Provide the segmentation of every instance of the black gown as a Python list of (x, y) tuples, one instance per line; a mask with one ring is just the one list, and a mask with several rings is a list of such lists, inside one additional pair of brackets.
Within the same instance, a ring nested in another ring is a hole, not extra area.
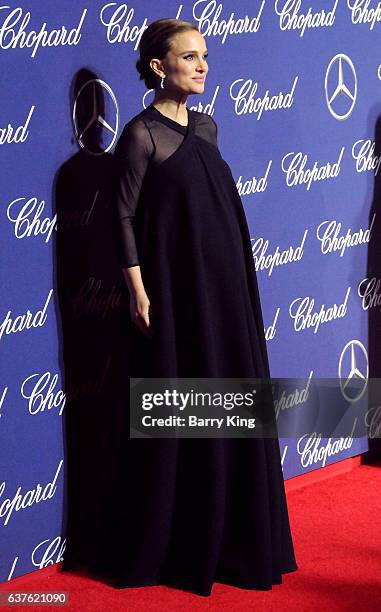
[[(129, 377), (270, 377), (260, 302), (248, 228), (241, 200), (228, 164), (222, 158), (217, 145), (217, 125), (211, 116), (188, 108), (188, 125), (184, 126), (164, 115), (151, 104), (126, 124), (115, 149), (114, 191), (119, 257), (122, 268), (140, 264), (143, 283), (151, 305), (152, 337), (145, 336), (131, 321), (128, 312), (130, 363)], [(113, 522), (110, 540), (116, 543), (109, 556), (109, 572), (118, 588), (161, 584), (188, 590), (201, 595), (210, 595), (214, 581), (249, 589), (271, 589), (273, 584), (282, 584), (282, 574), (297, 570), (289, 524), (278, 438), (164, 439), (125, 439), (120, 487), (125, 492), (124, 502), (119, 504), (120, 512)]]

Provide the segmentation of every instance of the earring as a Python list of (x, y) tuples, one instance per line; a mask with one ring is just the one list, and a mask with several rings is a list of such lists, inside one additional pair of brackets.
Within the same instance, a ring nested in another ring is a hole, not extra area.
[(164, 82), (165, 76), (161, 78), (161, 81), (160, 86), (163, 90), (164, 86)]

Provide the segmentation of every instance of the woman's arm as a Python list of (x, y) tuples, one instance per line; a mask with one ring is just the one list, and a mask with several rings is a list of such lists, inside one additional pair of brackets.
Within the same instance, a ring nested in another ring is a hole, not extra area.
[(118, 236), (118, 254), (123, 273), (130, 295), (130, 312), (132, 321), (145, 333), (151, 333), (149, 317), (150, 302), (145, 290), (142, 279), (133, 225), (142, 184), (145, 175), (153, 152), (153, 145), (147, 128), (141, 119), (132, 119), (124, 128), (114, 151), (114, 172), (113, 179), (115, 208), (117, 216)]

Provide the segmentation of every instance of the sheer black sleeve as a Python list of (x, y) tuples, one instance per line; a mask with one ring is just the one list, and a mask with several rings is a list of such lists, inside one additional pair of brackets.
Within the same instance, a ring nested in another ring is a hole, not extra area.
[(130, 267), (139, 265), (139, 261), (134, 232), (134, 219), (138, 203), (141, 187), (149, 162), (154, 150), (154, 146), (149, 132), (143, 120), (134, 118), (126, 124), (116, 145), (113, 157), (113, 195), (117, 226), (118, 254), (121, 267)]

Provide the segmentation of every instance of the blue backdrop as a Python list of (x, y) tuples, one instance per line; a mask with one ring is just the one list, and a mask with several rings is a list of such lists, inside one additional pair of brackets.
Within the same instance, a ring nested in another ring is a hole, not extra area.
[[(347, 402), (348, 437), (336, 444), (313, 428), (280, 440), (285, 479), (366, 451), (370, 440), (352, 434), (359, 400), (370, 377), (378, 377), (377, 357), (380, 303), (378, 252), (379, 100), (381, 89), (380, 8), (374, 0), (264, 0), (173, 2), (140, 1), (131, 3), (67, 0), (43, 3), (12, 0), (0, 8), (1, 116), (0, 132), (1, 196), (0, 429), (0, 582), (61, 560), (65, 546), (65, 479), (66, 465), (64, 416), (70, 403), (72, 414), (82, 414), (79, 432), (87, 431), (89, 471), (95, 472), (93, 482), (84, 477), (83, 490), (92, 495), (103, 466), (90, 440), (102, 440), (105, 449), (112, 447), (115, 424), (104, 417), (117, 414), (123, 400), (116, 389), (123, 355), (119, 331), (128, 312), (111, 229), (107, 180), (113, 148), (125, 123), (153, 100), (153, 91), (146, 90), (135, 68), (139, 40), (149, 22), (167, 16), (195, 21), (207, 42), (209, 70), (204, 95), (189, 97), (187, 107), (212, 114), (218, 126), (219, 147), (236, 180), (248, 220), (257, 270), (272, 377), (295, 379), (278, 409), (283, 418), (296, 422), (315, 409), (320, 380), (334, 380), (333, 388), (318, 403), (320, 411), (333, 411), (343, 397)], [(348, 400), (346, 382), (356, 379), (364, 382), (364, 388)], [(379, 410), (372, 408), (361, 418), (376, 431)], [(315, 389), (315, 403), (309, 403), (308, 391), (299, 395), (308, 384)]]

